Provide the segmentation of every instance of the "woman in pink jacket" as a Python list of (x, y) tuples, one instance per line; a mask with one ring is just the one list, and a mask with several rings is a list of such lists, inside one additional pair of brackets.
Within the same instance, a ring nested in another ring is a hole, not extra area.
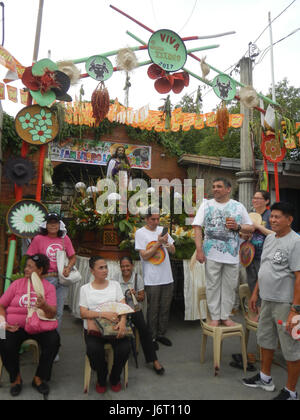
[[(22, 343), (28, 339), (34, 339), (39, 343), (41, 350), (40, 358), (38, 367), (32, 382), (32, 386), (40, 393), (46, 395), (49, 393), (49, 386), (46, 382), (50, 380), (53, 362), (58, 352), (60, 344), (60, 339), (57, 330), (57, 321), (49, 322), (49, 331), (39, 333), (33, 335), (29, 334), (25, 331), (25, 327), (28, 310), (28, 280), (33, 272), (37, 273), (39, 277), (47, 273), (49, 268), (49, 260), (44, 254), (36, 254), (28, 257), (24, 271), (25, 277), (14, 281), (0, 299), (0, 324), (5, 327), (6, 339), (0, 341), (0, 353), (2, 360), (4, 366), (9, 373), (11, 385), (10, 391), (11, 395), (15, 397), (19, 395), (22, 390), (22, 381), (19, 363), (19, 353)], [(56, 316), (56, 294), (55, 287), (46, 280), (42, 278), (42, 284), (44, 288), (44, 298), (36, 293), (31, 282), (30, 289), (30, 306), (38, 308), (43, 310), (46, 318), (51, 319)]]

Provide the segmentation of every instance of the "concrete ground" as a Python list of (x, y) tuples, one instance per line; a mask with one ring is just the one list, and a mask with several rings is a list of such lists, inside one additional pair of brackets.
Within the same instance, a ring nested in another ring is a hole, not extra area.
[[(274, 398), (285, 384), (286, 378), (286, 372), (281, 354), (277, 351), (272, 373), (277, 392), (270, 393), (257, 389), (250, 389), (242, 385), (241, 381), (244, 376), (243, 371), (230, 367), (231, 353), (240, 353), (240, 343), (239, 338), (235, 337), (224, 340), (223, 344), (221, 366), (219, 376), (214, 377), (212, 345), (212, 340), (208, 338), (205, 364), (200, 364), (201, 329), (198, 321), (183, 321), (183, 309), (174, 308), (173, 304), (169, 330), (167, 335), (173, 342), (173, 347), (166, 347), (160, 344), (158, 355), (160, 361), (166, 369), (165, 375), (161, 377), (156, 375), (151, 366), (145, 364), (141, 348), (139, 356), (139, 368), (136, 368), (132, 354), (129, 360), (129, 383), (127, 389), (117, 393), (108, 390), (105, 394), (101, 395), (95, 392), (96, 374), (92, 374), (89, 394), (83, 394), (83, 384), (85, 349), (82, 331), (82, 322), (71, 315), (68, 309), (65, 309), (62, 333), (62, 346), (60, 352), (60, 361), (54, 364), (51, 384), (51, 392), (47, 400), (106, 400), (114, 403), (129, 404), (123, 401), (155, 400), (172, 401), (188, 400), (192, 401), (203, 400), (268, 400)], [(21, 372), (24, 384), (22, 394), (17, 398), (11, 398), (9, 391), (9, 382), (7, 372), (3, 369), (0, 391), (0, 400), (42, 400), (42, 396), (32, 389), (31, 384), (35, 369), (32, 351), (27, 351), (21, 357)], [(256, 352), (255, 334), (251, 333), (247, 352)], [(247, 378), (257, 373), (247, 372)], [(241, 316), (237, 315), (235, 319), (241, 321)], [(298, 394), (300, 389), (298, 385)]]

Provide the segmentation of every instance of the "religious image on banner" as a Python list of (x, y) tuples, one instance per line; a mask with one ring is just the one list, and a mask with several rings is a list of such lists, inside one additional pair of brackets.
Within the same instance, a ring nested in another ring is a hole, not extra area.
[(79, 163), (95, 165), (101, 165), (106, 166), (111, 158), (115, 153), (118, 147), (121, 146), (125, 149), (126, 156), (132, 169), (136, 169), (151, 170), (151, 146), (125, 144), (105, 141), (105, 142), (86, 139), (81, 140), (73, 138), (68, 138), (60, 141), (56, 140), (49, 144), (51, 161), (74, 163)]

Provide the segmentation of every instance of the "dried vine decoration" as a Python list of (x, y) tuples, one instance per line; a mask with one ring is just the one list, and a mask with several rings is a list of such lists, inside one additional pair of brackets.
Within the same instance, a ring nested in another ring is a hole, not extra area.
[(109, 112), (110, 102), (109, 94), (107, 89), (105, 86), (104, 82), (100, 82), (97, 87), (94, 91), (91, 98), (91, 102), (93, 111), (93, 117), (94, 117), (96, 121), (96, 125), (100, 125), (101, 120), (102, 122)]
[(218, 129), (218, 133), (221, 140), (224, 140), (224, 136), (227, 134), (229, 126), (229, 113), (226, 107), (226, 105), (224, 101), (222, 101), (221, 107), (217, 109), (216, 118), (216, 122)]

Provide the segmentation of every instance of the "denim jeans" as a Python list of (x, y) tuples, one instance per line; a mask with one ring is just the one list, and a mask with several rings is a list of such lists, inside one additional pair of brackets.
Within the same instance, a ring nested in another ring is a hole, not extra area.
[(64, 286), (59, 283), (58, 277), (54, 277), (50, 276), (44, 278), (50, 283), (55, 286), (56, 290), (57, 304), (57, 313), (56, 317), (58, 321), (58, 326), (57, 331), (60, 332), (62, 320), (64, 306), (64, 302), (66, 298), (68, 291), (68, 287)]

